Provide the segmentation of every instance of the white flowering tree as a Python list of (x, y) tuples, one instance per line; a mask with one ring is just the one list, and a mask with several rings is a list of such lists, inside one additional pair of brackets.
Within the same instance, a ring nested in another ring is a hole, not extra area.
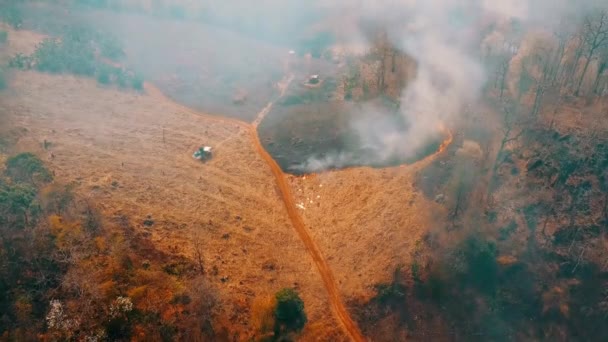
[(57, 332), (63, 335), (71, 335), (74, 330), (79, 326), (80, 322), (78, 319), (69, 318), (65, 311), (64, 306), (59, 300), (51, 300), (50, 305), (49, 311), (46, 317), (46, 320), (48, 328)]
[(133, 307), (133, 303), (129, 297), (126, 297), (118, 296), (111, 305), (110, 308), (110, 318), (114, 318), (132, 311)]

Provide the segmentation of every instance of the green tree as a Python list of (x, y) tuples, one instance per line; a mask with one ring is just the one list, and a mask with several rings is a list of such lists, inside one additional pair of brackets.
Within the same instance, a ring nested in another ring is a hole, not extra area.
[(44, 165), (42, 161), (35, 155), (31, 153), (22, 153), (9, 158), (6, 162), (6, 173), (13, 181), (20, 182), (25, 182), (34, 185), (36, 180), (40, 180), (44, 182), (49, 182), (52, 180), (52, 176), (48, 169)]
[(36, 190), (31, 186), (24, 184), (18, 184), (11, 186), (5, 185), (0, 187), (0, 224), (23, 225), (29, 225), (29, 214), (32, 202), (36, 196)]
[(279, 336), (285, 333), (292, 332), (298, 332), (303, 328), (307, 321), (307, 317), (304, 311), (304, 303), (297, 292), (290, 288), (285, 288), (276, 293), (277, 305), (275, 311), (275, 319), (276, 323), (275, 330), (275, 335)]

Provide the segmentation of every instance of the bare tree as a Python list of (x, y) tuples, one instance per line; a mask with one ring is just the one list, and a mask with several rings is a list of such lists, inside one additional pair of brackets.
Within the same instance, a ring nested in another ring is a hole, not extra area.
[(555, 54), (553, 48), (545, 44), (540, 43), (536, 46), (532, 55), (528, 59), (529, 63), (524, 63), (535, 70), (529, 73), (530, 78), (534, 81), (535, 85), (534, 89), (535, 97), (530, 116), (534, 119), (538, 114), (542, 106), (543, 97), (551, 85), (552, 81), (552, 77), (555, 60)]
[[(195, 257), (199, 267), (200, 274), (203, 275), (205, 271), (204, 267), (203, 244), (203, 240), (201, 234), (199, 230), (197, 230), (192, 233), (191, 239)], [(198, 228), (193, 228), (196, 229)]]
[(581, 59), (583, 54), (583, 45), (584, 43), (582, 37), (581, 32), (576, 32), (572, 37), (572, 39), (575, 43), (574, 49), (575, 53), (573, 61), (563, 70), (564, 74), (563, 81), (566, 85), (570, 86), (578, 68)]
[(586, 58), (585, 64), (576, 89), (575, 94), (577, 96), (579, 95), (583, 80), (590, 64), (597, 51), (608, 44), (608, 11), (604, 10), (600, 10), (595, 13), (587, 16), (584, 19), (582, 35), (584, 55)]
[(554, 31), (554, 35), (557, 42), (557, 48), (556, 48), (553, 56), (553, 60), (551, 64), (551, 84), (554, 85), (558, 82), (558, 76), (563, 71), (562, 65), (562, 61), (565, 55), (567, 43), (573, 38), (573, 33), (569, 30), (563, 30), (560, 26), (559, 30)]
[(518, 140), (524, 132), (525, 123), (519, 122), (515, 112), (516, 106), (509, 101), (505, 101), (502, 108), (503, 114), (503, 127), (501, 128), (502, 136), (501, 142), (498, 149), (494, 163), (490, 172), (490, 179), (486, 198), (490, 200), (493, 187), (497, 172), (500, 166), (507, 160), (505, 150), (506, 146), (511, 142)]
[(506, 80), (510, 65), (511, 56), (506, 54), (502, 54), (497, 56), (495, 62), (495, 71), (496, 75), (494, 87), (500, 90), (500, 99), (502, 100), (504, 95), (504, 91), (506, 88)]
[(594, 93), (598, 95), (602, 95), (602, 91), (605, 86), (601, 81), (603, 75), (608, 69), (608, 47), (604, 48), (599, 54), (598, 63), (598, 68), (596, 73), (595, 80), (593, 88)]

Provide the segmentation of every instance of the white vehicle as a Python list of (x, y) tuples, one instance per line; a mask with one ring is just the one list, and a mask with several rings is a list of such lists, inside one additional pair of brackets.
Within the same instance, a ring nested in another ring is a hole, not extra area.
[(203, 146), (196, 150), (192, 156), (195, 159), (202, 161), (206, 161), (212, 158), (212, 148), (209, 146)]

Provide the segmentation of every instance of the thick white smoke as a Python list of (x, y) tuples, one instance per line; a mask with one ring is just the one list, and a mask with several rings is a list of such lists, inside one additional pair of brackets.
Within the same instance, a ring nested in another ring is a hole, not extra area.
[[(458, 119), (466, 104), (476, 101), (486, 80), (486, 73), (480, 59), (480, 43), (485, 39), (480, 32), (491, 23), (504, 23), (514, 19), (525, 21), (530, 18), (530, 8), (547, 8), (541, 1), (525, 0), (503, 0), (499, 1), (485, 0), (382, 0), (378, 1), (357, 1), (338, 3), (332, 2), (335, 13), (349, 13), (352, 17), (374, 22), (384, 27), (392, 44), (414, 59), (417, 64), (417, 75), (405, 88), (401, 96), (400, 116), (410, 125), (407, 132), (395, 131), (391, 126), (365, 121), (353, 123), (353, 127), (359, 134), (366, 149), (372, 148), (366, 158), (368, 163), (376, 164), (397, 158), (404, 160), (415, 155), (430, 142), (437, 139), (442, 125), (449, 125)], [(300, 167), (310, 171), (353, 164), (362, 160), (349, 162), (344, 154), (325, 157), (321, 160), (313, 158)], [(490, 30), (483, 35), (493, 34)]]

